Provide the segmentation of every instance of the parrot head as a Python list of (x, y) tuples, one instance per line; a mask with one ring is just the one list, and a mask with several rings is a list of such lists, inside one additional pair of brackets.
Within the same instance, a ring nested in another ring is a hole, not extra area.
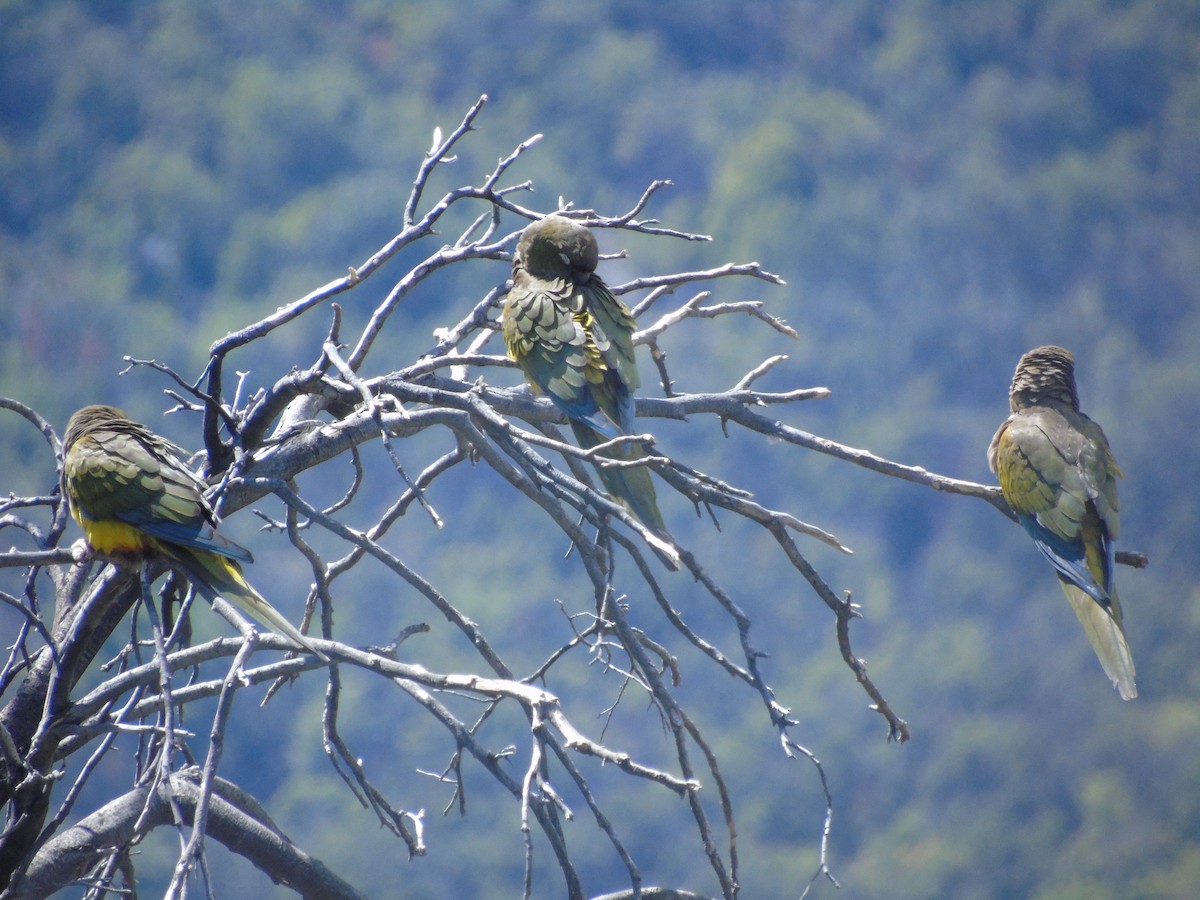
[(561, 215), (550, 215), (527, 226), (521, 234), (513, 261), (514, 277), (519, 269), (538, 279), (568, 278), (577, 283), (586, 282), (594, 272), (599, 258), (598, 246), (593, 234), (584, 226)]
[(1013, 412), (1033, 406), (1048, 403), (1059, 403), (1079, 412), (1079, 403), (1074, 373), (1074, 357), (1067, 349), (1050, 345), (1038, 347), (1025, 353), (1018, 362), (1010, 388), (1010, 407)]
[(77, 442), (79, 438), (103, 426), (110, 426), (116, 422), (132, 422), (122, 410), (111, 406), (95, 404), (83, 407), (73, 414), (68, 422), (64, 444), (64, 450), (68, 450)]

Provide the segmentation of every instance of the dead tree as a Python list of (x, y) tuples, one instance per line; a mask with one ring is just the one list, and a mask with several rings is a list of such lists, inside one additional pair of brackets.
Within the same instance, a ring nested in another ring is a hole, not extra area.
[[(305, 618), (330, 664), (291, 654), (284, 638), (255, 631), (223, 602), (215, 605), (240, 634), (190, 646), (185, 625), (192, 596), (183, 580), (150, 563), (138, 569), (92, 558), (80, 541), (70, 546), (67, 505), (52, 485), (0, 503), (0, 525), (21, 534), (2, 565), (25, 573), (22, 591), (1, 598), (22, 617), (0, 674), (0, 787), (7, 814), (0, 840), (0, 880), (7, 898), (41, 896), (83, 879), (97, 892), (133, 881), (132, 847), (154, 827), (175, 826), (182, 845), (169, 896), (182, 896), (192, 872), (206, 873), (205, 841), (219, 840), (304, 896), (355, 897), (355, 889), (290, 841), (255, 800), (220, 774), (232, 705), (271, 695), (288, 679), (326, 679), (323, 748), (344, 784), (414, 856), (426, 852), (423, 817), (380, 789), (338, 728), (343, 671), (354, 667), (379, 680), (381, 696), (408, 697), (449, 734), (443, 779), (454, 806), (466, 767), (478, 767), (512, 796), (512, 825), (524, 835), (526, 897), (534, 893), (535, 828), (552, 851), (569, 897), (589, 896), (573, 859), (565, 821), (577, 815), (589, 820), (628, 872), (628, 896), (686, 896), (644, 884), (637, 858), (589, 784), (582, 760), (597, 759), (685, 806), (694, 824), (693, 853), (710, 867), (715, 894), (737, 896), (739, 879), (734, 810), (717, 755), (677, 693), (678, 661), (654, 632), (667, 627), (702, 662), (725, 674), (761, 704), (763, 728), (746, 752), (781, 753), (811, 764), (827, 800), (815, 879), (825, 876), (832, 807), (819, 761), (798, 742), (785, 700), (775, 695), (736, 593), (710, 576), (703, 561), (681, 546), (682, 573), (664, 577), (637, 521), (598, 489), (593, 468), (603, 447), (584, 452), (563, 437), (561, 413), (525, 388), (496, 386), (509, 362), (496, 334), (508, 259), (524, 224), (555, 210), (597, 228), (695, 242), (708, 238), (662, 226), (645, 212), (666, 182), (654, 182), (624, 214), (608, 215), (560, 201), (557, 209), (537, 211), (520, 203), (532, 184), (510, 178), (540, 136), (524, 141), (480, 182), (425, 201), (432, 176), (445, 172), (485, 105), (482, 97), (451, 134), (435, 136), (417, 173), (396, 236), (347, 274), (212, 344), (207, 368), (193, 383), (158, 361), (128, 360), (167, 382), (178, 411), (195, 415), (203, 450), (199, 464), (223, 517), (273, 497), (285, 512), (264, 519), (312, 573)], [(547, 533), (526, 551), (559, 553), (568, 544), (589, 591), (563, 602), (558, 650), (534, 666), (505, 659), (461, 605), (381, 540), (402, 515), (421, 515), (436, 528), (442, 516), (427, 497), (431, 487), (465, 466), (486, 466), (509, 486), (498, 506), (521, 499), (542, 509)], [(636, 409), (643, 421), (687, 418), (691, 429), (742, 429), (937, 488), (980, 497), (1007, 512), (995, 489), (937, 476), (808, 434), (763, 414), (768, 409), (828, 396), (823, 387), (764, 393), (754, 385), (785, 358), (768, 357), (725, 391), (697, 393), (676, 382), (659, 338), (688, 318), (718, 329), (728, 316), (749, 316), (783, 336), (792, 330), (759, 300), (713, 300), (729, 283), (783, 283), (754, 262), (639, 278), (613, 287), (634, 309), (662, 391), (644, 390)], [(801, 587), (828, 607), (831, 636), (894, 740), (909, 734), (850, 647), (856, 605), (830, 588), (804, 556), (805, 540), (842, 547), (834, 536), (788, 512), (763, 505), (722, 473), (706, 473), (655, 452), (652, 435), (631, 436), (651, 451), (641, 463), (703, 515), (743, 517), (768, 532)], [(344, 574), (374, 564), (415, 592), (475, 649), (476, 667), (464, 672), (401, 661), (401, 642), (428, 627), (416, 620), (398, 626), (386, 647), (351, 646), (341, 640), (333, 619)], [(595, 678), (617, 678), (626, 704), (638, 694), (657, 714), (674, 754), (671, 766), (653, 766), (570, 718), (557, 676), (564, 660), (581, 655), (599, 661)], [(453, 310), (427, 350), (400, 367), (372, 350), (442, 269), (485, 265), (493, 287)], [(321, 315), (328, 325), (310, 363), (273, 376), (231, 377), (231, 360), (251, 361), (261, 342)], [(126, 793), (85, 814), (75, 808), (82, 786), (120, 738), (136, 742), (136, 772)], [(81, 693), (80, 680), (129, 611), (149, 617), (151, 640), (132, 638), (95, 687)], [(708, 598), (739, 637), (734, 649), (693, 626), (672, 597), (684, 588)], [(352, 473), (344, 496), (331, 503), (305, 493), (296, 477), (337, 460)], [(346, 335), (338, 297), (394, 278), (362, 329)], [(395, 497), (385, 513), (366, 527), (353, 524), (352, 505), (366, 491)], [(40, 429), (62, 472), (60, 436), (37, 413), (14, 400), (2, 405)], [(204, 727), (179, 725), (181, 711), (214, 696), (219, 702)], [(383, 474), (360, 465), (359, 450), (381, 441), (393, 466)], [(523, 745), (493, 722), (513, 708), (525, 723)], [(398, 277), (388, 272), (403, 251), (428, 254)], [(405, 441), (422, 433), (441, 451), (419, 458)], [(173, 624), (158, 613), (171, 600), (183, 605)], [(473, 719), (462, 714), (464, 696), (481, 710)], [(340, 551), (317, 550), (318, 531)]]

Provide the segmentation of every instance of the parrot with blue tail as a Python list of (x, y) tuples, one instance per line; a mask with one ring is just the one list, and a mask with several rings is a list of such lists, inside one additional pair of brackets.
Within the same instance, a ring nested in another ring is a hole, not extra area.
[(218, 595), (234, 603), (250, 616), (283, 635), (303, 649), (327, 659), (311, 642), (249, 584), (241, 572), (241, 564), (253, 561), (249, 551), (218, 533), (216, 515), (204, 496), (204, 483), (183, 464), (183, 450), (131, 419), (122, 411), (112, 406), (92, 405), (79, 409), (69, 420), (64, 443), (64, 481), (71, 514), (83, 530), (89, 546), (98, 553), (136, 559), (160, 556), (187, 575), (199, 592), (211, 601)]
[(1101, 427), (1080, 411), (1072, 354), (1059, 346), (1040, 346), (1021, 356), (1010, 387), (1010, 415), (994, 435), (988, 450), (989, 467), (999, 478), (1002, 494), (1043, 555), (1053, 565), (1062, 588), (1085, 631), (1102, 666), (1123, 700), (1137, 697), (1134, 665), (1123, 626), (1123, 616), (1113, 576), (1114, 542), (1119, 535), (1119, 508), (1116, 479), (1122, 477)]
[[(634, 393), (640, 384), (632, 342), (636, 324), (628, 308), (612, 294), (596, 271), (599, 255), (597, 242), (588, 228), (561, 215), (549, 215), (524, 228), (513, 258), (512, 285), (504, 304), (501, 321), (506, 349), (533, 387), (545, 395), (566, 415), (580, 447), (587, 448), (633, 432), (635, 413)], [(671, 569), (677, 569), (678, 552), (665, 526), (648, 468), (638, 467), (598, 467), (607, 492), (652, 532), (654, 550)], [(614, 459), (635, 460), (646, 455), (639, 446), (626, 445), (610, 452)]]

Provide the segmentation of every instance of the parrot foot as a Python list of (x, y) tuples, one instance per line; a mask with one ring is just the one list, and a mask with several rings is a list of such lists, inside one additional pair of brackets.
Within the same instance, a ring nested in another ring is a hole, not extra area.
[(71, 557), (74, 563), (79, 564), (86, 562), (93, 558), (94, 554), (84, 538), (80, 538), (73, 543), (70, 548)]

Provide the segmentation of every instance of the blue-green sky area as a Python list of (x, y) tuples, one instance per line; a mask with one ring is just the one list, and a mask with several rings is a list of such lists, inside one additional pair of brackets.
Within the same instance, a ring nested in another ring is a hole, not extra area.
[[(944, 475), (991, 484), (984, 451), (1007, 410), (1007, 383), (1022, 351), (1052, 342), (1074, 351), (1083, 409), (1104, 427), (1121, 468), (1121, 547), (1149, 555), (1149, 567), (1116, 572), (1141, 696), (1124, 704), (1111, 689), (1048, 566), (1021, 530), (980, 500), (943, 493), (705, 421), (648, 423), (665, 452), (839, 535), (855, 555), (801, 542), (828, 582), (863, 606), (854, 649), (914, 736), (896, 746), (837, 652), (832, 616), (761, 531), (723, 518), (721, 532), (664, 486), (659, 503), (674, 534), (704, 557), (753, 620), (767, 678), (800, 723), (794, 734), (822, 761), (835, 802), (828, 861), (844, 890), (819, 882), (816, 897), (1027, 897), (1051, 900), (1193, 896), (1200, 879), (1200, 263), (1200, 5), (1172, 0), (737, 2), (240, 2), (12, 0), (0, 8), (0, 394), (34, 405), (58, 427), (83, 403), (114, 402), (191, 449), (201, 444), (197, 419), (163, 416), (171, 383), (147, 366), (121, 375), (128, 354), (198, 377), (213, 341), (359, 266), (397, 232), (412, 179), (437, 127), (448, 134), (482, 94), (489, 101), (429, 195), (478, 181), (525, 138), (543, 135), (505, 178), (535, 183), (520, 203), (547, 212), (563, 199), (613, 215), (631, 207), (653, 179), (671, 179), (646, 212), (668, 227), (712, 235), (711, 243), (601, 233), (608, 280), (755, 260), (787, 283), (729, 279), (705, 285), (715, 301), (760, 300), (798, 332), (794, 341), (750, 318), (688, 321), (662, 339), (678, 391), (726, 389), (768, 356), (786, 354), (759, 388), (830, 387), (830, 397), (769, 410), (786, 424)], [(519, 897), (524, 870), (518, 806), (478, 771), (468, 771), (468, 811), (441, 815), (451, 793), (434, 780), (455, 749), (416, 705), (348, 675), (344, 721), (354, 747), (399, 806), (426, 809), (428, 854), (415, 860), (348, 792), (321, 752), (319, 681), (239, 706), (221, 770), (265, 802), (286, 832), (370, 896)], [(434, 497), (446, 529), (410, 514), (389, 538), (389, 547), (460, 604), (531, 670), (564, 628), (555, 600), (586, 607), (588, 589), (543, 521), (484, 470), (449, 478)], [(682, 655), (683, 687), (734, 791), (743, 897), (797, 897), (815, 868), (824, 807), (815, 769), (784, 758), (760, 701), (646, 615), (643, 625)], [(718, 892), (674, 795), (587, 765), (630, 842), (647, 883)], [(504, 261), (479, 261), (431, 279), (402, 303), (381, 338), (399, 369), (507, 277)], [(341, 596), (337, 623), (351, 641), (377, 641), (378, 622), (435, 621), (419, 598), (366, 571)], [(14, 414), (0, 415), (0, 495), (49, 492), (54, 468), (40, 436)], [(321, 312), (235, 362), (251, 391), (316, 360), (330, 318)], [(307, 568), (245, 511), (229, 525), (256, 552), (255, 579), (294, 614), (306, 588)], [(585, 813), (567, 827), (589, 894), (620, 888), (624, 868)], [(665, 765), (669, 741), (641, 700), (621, 706), (610, 739)], [(408, 254), (341, 299), (351, 333), (420, 256)], [(218, 897), (286, 896), (252, 869), (214, 849)], [(157, 893), (175, 860), (177, 838), (164, 829), (146, 842), (138, 863), (146, 897)], [(467, 658), (442, 626), (405, 644), (406, 659), (442, 671)], [(572, 714), (594, 731), (619, 682), (580, 663), (572, 675), (595, 690)], [(674, 601), (737, 648), (709, 599), (677, 577), (667, 581)], [(114, 754), (79, 801), (82, 815), (131, 777)], [(549, 848), (536, 844), (535, 897), (562, 893)], [(418, 439), (398, 451), (417, 470), (446, 447)], [(662, 393), (648, 355), (641, 358), (645, 394)], [(369, 505), (347, 514), (357, 528), (379, 511)], [(0, 610), (5, 634), (20, 621)]]

